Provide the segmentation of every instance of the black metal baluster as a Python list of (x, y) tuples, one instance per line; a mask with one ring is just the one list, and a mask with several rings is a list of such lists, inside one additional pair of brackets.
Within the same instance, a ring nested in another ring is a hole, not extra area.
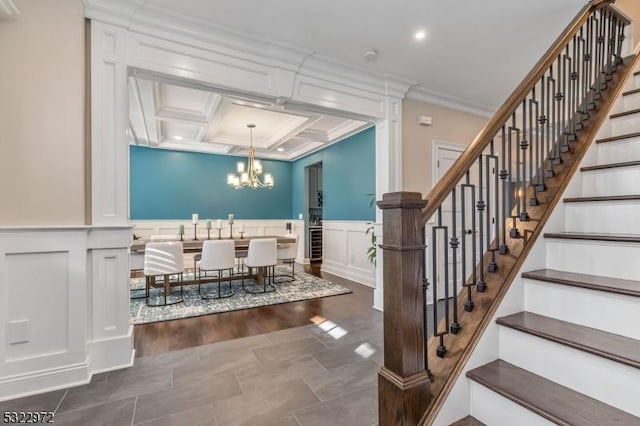
[[(447, 246), (448, 238), (448, 232), (447, 227), (442, 225), (442, 207), (438, 207), (438, 212), (437, 225), (432, 228), (432, 281), (434, 284), (433, 296), (434, 310), (434, 336), (439, 337), (439, 344), (436, 350), (437, 356), (441, 358), (445, 356), (447, 350), (444, 344), (444, 336), (449, 333), (449, 325), (450, 321), (449, 310), (449, 303), (448, 266), (448, 250)], [(438, 249), (437, 236), (438, 230), (444, 230), (444, 276), (444, 301), (445, 315), (444, 320), (445, 330), (441, 331), (438, 330), (438, 322), (436, 306), (438, 302), (437, 296), (438, 270)]]
[(621, 21), (619, 24), (618, 34), (618, 41), (616, 51), (616, 64), (620, 64), (623, 62), (622, 51), (624, 40), (626, 39), (625, 32), (625, 26), (624, 22)]
[(532, 196), (529, 201), (529, 206), (537, 206), (539, 203), (537, 195), (539, 185), (534, 184), (534, 169), (533, 167), (534, 147), (536, 152), (536, 170), (539, 183), (540, 179), (541, 171), (539, 160), (541, 150), (540, 145), (540, 140), (539, 103), (536, 97), (535, 86), (532, 91), (532, 98), (530, 99), (529, 118), (530, 127), (529, 128), (529, 137), (531, 146), (530, 153), (530, 180), (532, 191)]
[[(427, 305), (428, 299), (427, 295), (429, 284), (426, 271), (427, 271), (427, 259), (426, 252), (423, 248), (422, 265), (422, 279), (423, 287), (422, 285), (423, 299), (423, 323), (424, 345), (424, 367), (430, 377), (431, 375), (428, 359), (428, 342), (429, 338), (428, 327), (428, 312)], [(421, 229), (421, 238), (423, 247), (426, 249), (426, 226), (423, 225)], [(433, 308), (436, 312), (435, 317), (437, 317), (437, 304), (434, 304)]]
[(570, 151), (570, 148), (568, 144), (569, 136), (568, 132), (574, 132), (570, 127), (570, 117), (571, 113), (569, 104), (571, 95), (571, 89), (569, 73), (569, 67), (568, 62), (570, 61), (569, 54), (569, 48), (568, 44), (565, 48), (565, 54), (563, 55), (562, 68), (562, 91), (563, 95), (562, 102), (562, 134), (560, 150), (562, 153)]
[[(508, 155), (508, 175), (509, 177), (513, 176), (512, 159), (512, 154), (514, 146), (512, 136), (513, 132), (517, 132), (518, 137), (516, 143), (519, 143), (520, 137), (520, 132), (516, 125), (516, 115), (515, 111), (512, 115), (512, 125), (509, 129), (509, 137), (508, 144), (509, 148)], [(518, 214), (514, 215), (513, 216), (512, 211), (515, 206), (509, 203), (509, 207), (510, 217), (512, 221), (512, 227), (510, 231), (510, 238), (518, 238), (520, 234), (517, 228), (517, 219), (520, 211), (515, 212)], [(519, 183), (516, 186), (515, 192), (511, 187), (514, 182), (510, 180), (509, 183), (510, 187), (509, 196), (509, 201), (510, 201), (512, 190), (515, 197), (516, 195), (516, 200), (517, 210), (519, 210), (519, 203), (517, 197), (517, 190)], [(517, 163), (519, 159), (519, 150), (516, 144)], [(519, 173), (516, 172), (517, 179), (519, 180)]]
[[(487, 205), (486, 204), (483, 199), (483, 167), (482, 163), (483, 159), (483, 155), (481, 154), (478, 160), (478, 174), (479, 178), (478, 189), (478, 201), (476, 205), (478, 213), (479, 237), (478, 242), (479, 240), (479, 279), (476, 287), (478, 292), (484, 292), (487, 288), (484, 275), (484, 234), (483, 213)], [(474, 241), (475, 239), (475, 232), (474, 234)]]
[[(470, 284), (467, 280), (467, 249), (468, 249), (465, 235), (474, 235), (475, 221), (475, 215), (473, 214), (475, 203), (475, 186), (470, 184), (470, 174), (467, 170), (465, 178), (465, 183), (461, 185), (461, 227), (463, 235), (462, 236), (462, 272), (463, 286), (467, 288), (467, 299), (465, 303), (465, 311), (470, 312), (473, 310), (474, 304), (472, 297), (472, 289), (476, 284), (477, 280), (476, 273), (472, 274), (471, 280)], [(466, 195), (466, 190), (467, 188), (471, 189), (472, 201), (471, 206), (473, 229), (468, 231), (466, 228), (466, 214), (467, 210)], [(475, 253), (475, 238), (472, 238), (472, 251)], [(475, 254), (473, 255), (473, 264), (475, 269)]]
[(548, 168), (544, 175), (548, 178), (552, 178), (555, 174), (553, 167), (555, 158), (554, 139), (554, 134), (555, 134), (552, 123), (555, 123), (556, 117), (555, 106), (556, 108), (556, 102), (551, 99), (555, 99), (556, 86), (553, 71), (553, 64), (550, 67), (550, 75), (547, 80), (547, 112), (550, 113), (547, 122), (547, 143), (546, 154), (548, 157)]
[(459, 246), (459, 241), (457, 237), (457, 228), (456, 224), (457, 220), (456, 197), (456, 188), (454, 187), (451, 193), (452, 211), (452, 236), (450, 240), (450, 245), (452, 252), (452, 264), (453, 298), (453, 320), (451, 324), (450, 329), (453, 334), (457, 334), (461, 328), (458, 319), (458, 308), (457, 303), (458, 297), (457, 266), (457, 250)]
[[(498, 245), (498, 224), (497, 217), (499, 216), (498, 210), (499, 206), (498, 187), (498, 176), (497, 172), (498, 164), (498, 158), (495, 154), (494, 141), (492, 138), (490, 145), (490, 154), (486, 156), (486, 201), (487, 207), (486, 218), (486, 245), (488, 250), (491, 254), (491, 258), (488, 265), (488, 272), (495, 273), (498, 269), (496, 261), (496, 253)], [(495, 214), (496, 218), (493, 218), (494, 230), (494, 238), (496, 242), (496, 246), (492, 248), (491, 244), (492, 240), (491, 235), (491, 183), (490, 176), (492, 173), (494, 177), (494, 188), (495, 194), (493, 197)], [(494, 162), (493, 166), (491, 163), (492, 159)]]
[(553, 164), (557, 165), (562, 163), (562, 160), (560, 150), (563, 128), (562, 123), (562, 101), (564, 97), (562, 90), (563, 81), (562, 76), (561, 56), (558, 56), (557, 63), (556, 85), (558, 90), (555, 95), (556, 104), (554, 121), (555, 129), (555, 135), (554, 146), (555, 150)]
[(509, 176), (506, 166), (506, 159), (508, 155), (506, 149), (506, 126), (502, 125), (502, 167), (499, 173), (499, 178), (503, 181), (502, 188), (502, 216), (498, 215), (498, 221), (503, 231), (500, 233), (501, 241), (499, 248), (499, 253), (504, 256), (508, 251), (508, 247), (506, 243), (506, 233), (507, 235), (506, 226), (507, 217), (508, 183), (507, 179)]
[(525, 96), (522, 105), (522, 137), (519, 143), (519, 147), (522, 152), (522, 179), (521, 186), (519, 183), (518, 198), (518, 202), (520, 203), (521, 207), (519, 215), (519, 219), (524, 222), (529, 221), (529, 216), (527, 210), (526, 194), (527, 190), (527, 154), (529, 145), (529, 141), (527, 139), (527, 101)]
[(545, 137), (545, 127), (548, 127), (548, 122), (546, 114), (548, 114), (548, 109), (544, 108), (549, 106), (545, 102), (545, 95), (547, 88), (546, 76), (544, 73), (541, 80), (541, 98), (540, 102), (541, 108), (541, 113), (538, 117), (540, 139), (538, 143), (539, 149), (538, 156), (539, 154), (539, 161), (537, 170), (538, 176), (538, 183), (536, 186), (536, 196), (538, 192), (543, 192), (546, 190), (545, 177), (545, 173), (544, 169), (545, 159), (548, 154), (546, 147), (548, 147), (548, 142)]

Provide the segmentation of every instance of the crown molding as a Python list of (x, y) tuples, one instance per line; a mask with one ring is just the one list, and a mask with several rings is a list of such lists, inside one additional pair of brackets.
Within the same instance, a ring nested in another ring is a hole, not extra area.
[(415, 83), (389, 74), (379, 74), (358, 66), (335, 60), (299, 46), (278, 41), (261, 38), (169, 9), (148, 4), (143, 0), (84, 0), (86, 18), (122, 27), (133, 32), (233, 56), (240, 54), (253, 56), (256, 62), (293, 72), (298, 75), (305, 75), (328, 80), (373, 93), (402, 99)]
[(479, 104), (454, 97), (437, 92), (429, 90), (421, 86), (414, 86), (407, 92), (406, 98), (443, 107), (452, 109), (482, 117), (489, 118), (494, 115), (496, 110), (486, 105)]
[(13, 0), (0, 0), (0, 18), (11, 18), (16, 17), (20, 15), (19, 11), (13, 2)]

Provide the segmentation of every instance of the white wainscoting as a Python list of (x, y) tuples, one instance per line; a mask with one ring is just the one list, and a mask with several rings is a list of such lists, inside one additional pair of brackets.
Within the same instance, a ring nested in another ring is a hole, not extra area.
[(131, 235), (129, 227), (98, 228), (83, 226), (79, 227), (20, 227), (0, 228), (0, 401), (88, 382), (94, 373), (130, 366), (133, 361), (132, 328), (129, 324), (128, 263), (128, 251)]
[[(304, 248), (306, 243), (305, 236), (304, 221), (287, 219), (261, 220), (257, 219), (253, 220), (239, 220), (235, 219), (233, 226), (233, 232), (235, 239), (240, 237), (239, 231), (240, 225), (244, 226), (244, 236), (284, 235), (290, 231), (286, 231), (286, 223), (292, 223), (292, 229), (290, 232), (298, 235), (298, 254), (296, 260), (299, 263), (309, 263), (309, 259), (305, 259)], [(153, 235), (166, 235), (171, 237), (176, 236), (180, 224), (184, 225), (185, 231), (184, 240), (192, 240), (194, 236), (194, 230), (193, 225), (190, 219), (183, 220), (133, 220), (129, 222), (133, 227), (133, 233), (138, 237), (144, 239), (148, 239)], [(207, 230), (205, 227), (205, 220), (200, 220), (197, 230), (199, 239), (203, 240), (207, 238)], [(223, 220), (223, 227), (221, 231), (222, 238), (228, 238), (230, 233), (230, 227), (227, 220)], [(211, 238), (214, 239), (218, 237), (218, 229), (211, 229)], [(212, 220), (212, 226), (216, 227), (216, 220)]]
[(359, 221), (325, 221), (323, 223), (323, 257), (321, 270), (371, 287), (376, 287), (375, 266), (368, 261), (367, 252), (370, 245), (370, 235), (366, 235), (367, 228), (371, 226), (371, 222)]

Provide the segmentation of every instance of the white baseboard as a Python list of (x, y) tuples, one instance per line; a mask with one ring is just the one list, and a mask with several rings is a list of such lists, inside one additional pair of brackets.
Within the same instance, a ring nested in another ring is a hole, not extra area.
[(134, 362), (135, 351), (133, 348), (133, 325), (130, 325), (127, 335), (93, 341), (88, 344), (91, 356), (90, 361), (91, 374), (95, 374), (107, 371), (115, 370), (132, 366)]
[(329, 273), (370, 287), (375, 288), (375, 279), (371, 275), (370, 271), (348, 265), (344, 265), (339, 263), (328, 261), (323, 261), (321, 268), (321, 272)]
[(62, 389), (69, 387), (89, 383), (91, 376), (88, 361), (73, 365), (66, 365), (4, 378), (0, 380), (0, 401), (4, 401), (47, 392)]

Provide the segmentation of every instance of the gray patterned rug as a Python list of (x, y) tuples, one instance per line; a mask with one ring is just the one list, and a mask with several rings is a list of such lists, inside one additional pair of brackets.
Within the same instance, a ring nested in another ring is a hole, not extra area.
[[(130, 308), (131, 324), (143, 324), (244, 309), (351, 293), (351, 290), (323, 279), (296, 270), (296, 280), (292, 282), (278, 282), (286, 279), (276, 277), (275, 287), (276, 291), (270, 293), (252, 294), (243, 291), (240, 280), (234, 280), (232, 284), (234, 295), (228, 298), (203, 300), (198, 296), (198, 285), (188, 285), (183, 287), (183, 303), (159, 307), (150, 307), (145, 304), (145, 299), (135, 297), (144, 297), (145, 278), (131, 278), (131, 299)], [(217, 283), (211, 283), (202, 286), (202, 293), (210, 296), (216, 296), (218, 289)], [(158, 303), (163, 290), (158, 288), (151, 290), (150, 303)], [(245, 287), (253, 291), (261, 291), (262, 287), (252, 280), (245, 280)], [(276, 267), (276, 274), (290, 273), (290, 267)], [(179, 286), (172, 289), (171, 297), (179, 296), (180, 292)], [(222, 282), (222, 294), (228, 291), (228, 282)], [(193, 278), (193, 273), (184, 273), (184, 280), (189, 280)]]

